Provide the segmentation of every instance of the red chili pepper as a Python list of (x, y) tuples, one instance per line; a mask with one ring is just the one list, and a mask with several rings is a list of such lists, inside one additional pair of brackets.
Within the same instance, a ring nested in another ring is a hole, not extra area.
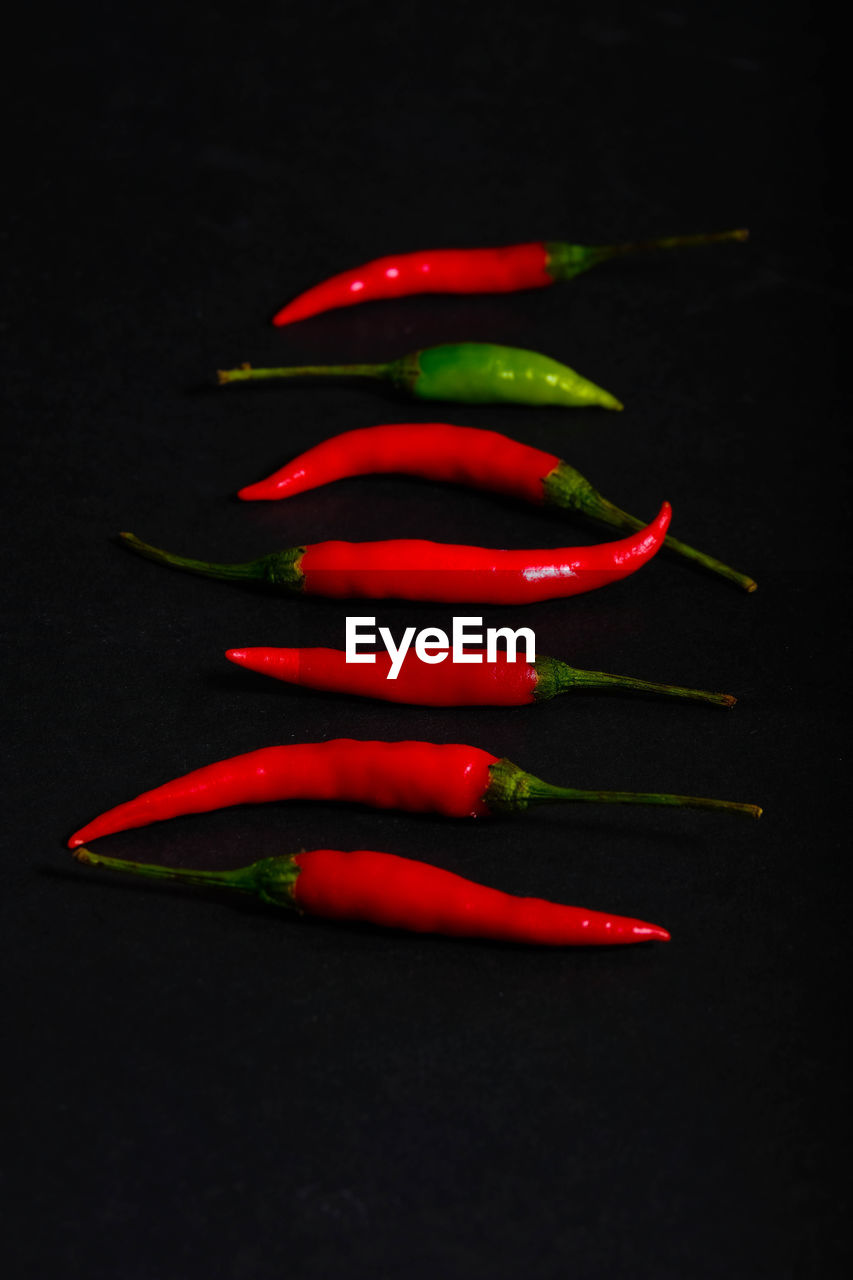
[(430, 250), (383, 257), (334, 276), (302, 293), (273, 316), (273, 324), (281, 326), (305, 319), (328, 310), (365, 302), (425, 293), (477, 294), (511, 292), (542, 287), (570, 279), (603, 261), (637, 251), (746, 240), (749, 234), (744, 228), (717, 233), (670, 237), (605, 246), (586, 246), (560, 242), (534, 242), (496, 248)]
[(104, 857), (81, 847), (75, 855), (79, 861), (147, 877), (222, 888), (255, 895), (270, 904), (329, 919), (367, 923), (400, 930), (548, 946), (607, 945), (670, 940), (668, 930), (638, 920), (532, 898), (521, 898), (490, 888), (428, 864), (385, 853), (362, 850), (347, 852), (323, 849), (281, 857), (270, 857), (231, 871), (196, 871)]
[(480, 662), (467, 665), (445, 661), (437, 666), (422, 662), (409, 651), (395, 679), (387, 678), (393, 662), (387, 650), (376, 653), (374, 664), (348, 663), (345, 651), (328, 648), (280, 648), (256, 647), (227, 650), (225, 657), (240, 666), (285, 682), (330, 692), (346, 693), (412, 705), (441, 706), (489, 705), (494, 706), (515, 706), (541, 702), (568, 691), (608, 688), (704, 702), (729, 707), (735, 705), (735, 696), (646, 681), (629, 677), (579, 669), (553, 658), (539, 655), (532, 664), (521, 658), (509, 663), (505, 651), (498, 651), (495, 662), (487, 662), (485, 650), (465, 649), (467, 655), (480, 655)]
[[(239, 490), (239, 497), (245, 500), (272, 500), (290, 497), (337, 480), (374, 473), (400, 473), (487, 490), (539, 505), (548, 505), (574, 511), (621, 530), (642, 529), (643, 522), (619, 509), (600, 494), (581, 473), (556, 456), (511, 439), (497, 432), (442, 423), (403, 423), (356, 429), (331, 438), (308, 450), (265, 479)], [(664, 545), (683, 557), (723, 577), (750, 592), (757, 588), (754, 580), (668, 535)]]
[(725, 810), (758, 817), (762, 811), (757, 806), (708, 798), (665, 794), (579, 790), (553, 786), (530, 775), (511, 762), (472, 746), (411, 741), (393, 742), (335, 739), (326, 741), (263, 748), (202, 767), (104, 812), (71, 836), (70, 849), (110, 834), (190, 813), (200, 813), (240, 804), (297, 799), (320, 801), (339, 800), (373, 807), (437, 813), (456, 819), (526, 811), (531, 803), (574, 801), (645, 804)]
[(148, 545), (129, 532), (119, 535), (127, 547), (159, 563), (213, 578), (262, 583), (277, 590), (341, 598), (356, 597), (448, 602), (523, 604), (584, 593), (625, 577), (643, 566), (662, 546), (672, 511), (666, 502), (653, 522), (622, 540), (592, 546), (538, 550), (499, 550), (415, 540), (392, 540), (363, 543), (331, 541), (275, 552), (245, 564), (220, 564), (187, 559)]

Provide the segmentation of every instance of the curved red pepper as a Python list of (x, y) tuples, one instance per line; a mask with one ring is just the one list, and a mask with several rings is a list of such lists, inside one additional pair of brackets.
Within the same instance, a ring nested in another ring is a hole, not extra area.
[(267, 747), (202, 767), (105, 812), (72, 835), (68, 842), (70, 849), (113, 833), (186, 814), (206, 812), (234, 805), (294, 799), (350, 801), (375, 807), (438, 813), (448, 817), (461, 818), (526, 810), (530, 803), (570, 800), (672, 805), (733, 810), (755, 817), (761, 812), (754, 806), (698, 797), (685, 797), (656, 793), (595, 792), (555, 787), (531, 776), (515, 765), (478, 748), (457, 744), (436, 744), (414, 741), (391, 742), (336, 739), (320, 742)]
[[(498, 432), (443, 423), (395, 423), (351, 430), (321, 442), (263, 480), (240, 489), (239, 497), (245, 500), (273, 500), (287, 498), (340, 479), (376, 473), (399, 473), (481, 489), (539, 505), (544, 504), (574, 511), (615, 528), (636, 531), (643, 523), (604, 498), (583, 475), (557, 456), (510, 439)], [(666, 548), (751, 592), (757, 588), (753, 579), (667, 534)]]
[(375, 851), (314, 850), (292, 856), (268, 858), (232, 871), (196, 871), (106, 857), (81, 847), (75, 854), (79, 861), (149, 878), (225, 888), (259, 896), (263, 901), (327, 919), (365, 923), (401, 930), (547, 946), (624, 944), (651, 941), (669, 941), (669, 931), (643, 921), (532, 898), (522, 898), (501, 892), (425, 863)]
[(480, 655), (479, 663), (453, 663), (448, 659), (435, 665), (422, 662), (409, 651), (396, 678), (388, 679), (392, 664), (388, 651), (376, 652), (373, 664), (348, 662), (345, 651), (328, 648), (284, 648), (256, 647), (227, 650), (226, 658), (238, 665), (285, 682), (324, 691), (352, 694), (412, 705), (441, 706), (485, 705), (496, 706), (518, 706), (543, 701), (570, 690), (606, 688), (694, 700), (729, 707), (737, 701), (734, 696), (645, 681), (636, 678), (574, 668), (561, 661), (540, 654), (532, 664), (520, 657), (510, 663), (504, 651), (498, 651), (495, 662), (488, 662), (486, 650), (466, 649), (466, 655)]
[(443, 423), (395, 423), (351, 430), (332, 437), (311, 448), (263, 480), (240, 489), (238, 497), (245, 500), (274, 500), (290, 497), (341, 479), (377, 473), (399, 473), (479, 488), (540, 505), (546, 501), (543, 479), (560, 464), (560, 458), (492, 431)]
[(300, 294), (275, 315), (272, 322), (278, 326), (300, 321), (329, 310), (366, 302), (426, 293), (476, 294), (510, 292), (543, 287), (571, 278), (608, 259), (639, 251), (745, 240), (749, 234), (743, 229), (714, 233), (669, 237), (604, 246), (587, 246), (558, 241), (537, 241), (495, 248), (427, 250), (381, 257), (353, 269), (341, 272)]
[(663, 543), (671, 515), (670, 503), (664, 503), (655, 519), (638, 532), (617, 541), (590, 546), (535, 550), (500, 550), (416, 540), (392, 540), (363, 543), (329, 541), (273, 553), (247, 564), (218, 564), (194, 560), (154, 548), (127, 532), (120, 535), (125, 545), (149, 559), (208, 577), (264, 583), (278, 590), (341, 598), (390, 598), (440, 602), (522, 604), (569, 596), (598, 588), (632, 574), (654, 556)]
[(457, 250), (449, 249), (386, 256), (334, 276), (302, 293), (276, 314), (273, 321), (276, 327), (303, 320), (324, 311), (368, 301), (397, 298), (421, 293), (458, 293), (507, 292), (546, 286), (554, 282), (546, 269), (546, 246), (542, 241), (494, 249)]

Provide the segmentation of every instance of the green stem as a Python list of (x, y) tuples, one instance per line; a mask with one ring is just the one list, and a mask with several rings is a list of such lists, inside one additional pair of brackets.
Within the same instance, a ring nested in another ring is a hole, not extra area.
[(221, 580), (229, 580), (261, 582), (274, 587), (294, 591), (301, 591), (304, 580), (300, 565), (301, 559), (305, 552), (305, 547), (296, 547), (269, 554), (256, 560), (239, 564), (226, 564), (206, 562), (177, 555), (147, 544), (132, 533), (122, 532), (119, 536), (126, 547), (140, 555), (155, 562), (196, 574)]
[(530, 804), (568, 802), (646, 805), (724, 811), (756, 818), (761, 816), (762, 810), (759, 806), (710, 798), (659, 793), (631, 792), (577, 789), (554, 786), (525, 772), (508, 760), (502, 759), (490, 768), (490, 782), (483, 799), (493, 812), (517, 813), (526, 811)]
[(216, 887), (256, 896), (275, 905), (294, 906), (293, 889), (299, 870), (291, 856), (265, 858), (248, 865), (228, 871), (205, 871), (125, 860), (94, 853), (82, 846), (74, 851), (74, 857), (80, 862), (129, 873), (142, 878), (173, 881), (195, 886)]
[(701, 246), (724, 242), (742, 242), (747, 240), (749, 235), (748, 229), (738, 228), (733, 230), (655, 238), (622, 243), (606, 246), (593, 246), (593, 252), (598, 255), (598, 261), (636, 252), (644, 252), (665, 249)]
[(745, 241), (749, 234), (747, 229), (740, 228), (719, 232), (664, 237), (600, 246), (573, 245), (567, 242), (546, 242), (546, 270), (554, 281), (566, 281), (602, 262), (627, 254), (673, 248), (692, 247), (724, 242)]
[[(546, 504), (577, 511), (606, 525), (630, 532), (638, 531), (646, 526), (646, 522), (627, 513), (605, 498), (576, 470), (563, 461), (543, 479)], [(715, 558), (667, 534), (663, 546), (685, 559), (751, 593), (757, 589), (757, 584), (752, 578), (734, 569)]]
[(602, 672), (577, 669), (557, 659), (541, 656), (534, 663), (538, 677), (534, 695), (538, 702), (571, 690), (588, 689), (614, 689), (658, 695), (675, 699), (690, 700), (726, 707), (734, 706), (737, 700), (733, 695), (694, 689)]
[(384, 380), (392, 377), (390, 364), (359, 364), (316, 366), (312, 365), (269, 368), (253, 368), (250, 364), (244, 363), (237, 369), (217, 370), (217, 378), (220, 386), (231, 382), (295, 378), (310, 378), (328, 380), (339, 378), (366, 378), (378, 380)]

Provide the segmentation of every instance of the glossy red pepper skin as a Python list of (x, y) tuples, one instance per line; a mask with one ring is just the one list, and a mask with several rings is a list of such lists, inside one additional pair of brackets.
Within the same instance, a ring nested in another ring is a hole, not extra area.
[(495, 662), (488, 662), (486, 650), (467, 649), (466, 654), (480, 656), (480, 663), (453, 663), (448, 656), (441, 664), (426, 664), (409, 651), (396, 678), (388, 679), (392, 664), (388, 651), (376, 652), (374, 664), (348, 663), (345, 651), (328, 648), (252, 648), (227, 650), (226, 657), (235, 664), (279, 680), (322, 691), (351, 694), (411, 705), (436, 706), (518, 706), (543, 701), (570, 690), (615, 689), (703, 702), (730, 707), (737, 701), (732, 695), (696, 690), (572, 667), (559, 660), (540, 655), (531, 664), (518, 655), (516, 662), (509, 662), (505, 651), (498, 651)]
[[(377, 473), (399, 473), (486, 490), (537, 505), (557, 506), (621, 530), (637, 530), (643, 523), (604, 498), (580, 472), (555, 455), (513, 440), (493, 431), (441, 423), (403, 423), (361, 428), (340, 434), (313, 447), (265, 479), (239, 490), (239, 497), (245, 500), (281, 500), (344, 478)], [(753, 579), (667, 534), (664, 544), (669, 550), (752, 593), (757, 587)]]
[(275, 589), (338, 598), (391, 598), (452, 603), (524, 604), (570, 596), (598, 588), (630, 575), (649, 561), (662, 546), (671, 517), (670, 503), (664, 503), (657, 517), (643, 529), (620, 540), (591, 546), (524, 550), (504, 550), (412, 540), (392, 540), (368, 543), (332, 541), (288, 549), (242, 565), (223, 565), (186, 558), (150, 546), (127, 532), (120, 535), (126, 546), (151, 560), (210, 577), (263, 583)]
[(68, 844), (71, 849), (108, 834), (191, 813), (200, 813), (234, 805), (296, 799), (316, 801), (341, 800), (375, 807), (438, 813), (454, 818), (483, 816), (489, 812), (482, 798), (489, 785), (489, 767), (498, 759), (475, 748), (460, 745), (411, 742), (367, 742), (348, 739), (335, 739), (326, 741), (267, 747), (202, 767), (106, 812), (72, 836)]
[(493, 249), (488, 248), (469, 250), (447, 249), (386, 256), (334, 276), (302, 293), (274, 316), (273, 324), (280, 326), (306, 319), (325, 311), (369, 301), (389, 299), (424, 293), (458, 293), (509, 292), (546, 286), (555, 282), (546, 270), (547, 252), (543, 241)]
[(294, 856), (300, 871), (293, 888), (294, 904), (307, 913), (333, 919), (365, 922), (391, 928), (518, 943), (552, 946), (617, 944), (670, 939), (667, 931), (655, 925), (534, 898), (521, 898), (475, 883), (446, 870), (386, 854), (362, 851), (352, 853), (324, 850)]
[(352, 430), (323, 441), (263, 480), (240, 489), (238, 497), (245, 500), (274, 500), (290, 497), (341, 479), (372, 474), (404, 474), (482, 489), (538, 505), (547, 501), (543, 481), (562, 461), (557, 456), (512, 440), (497, 432), (442, 423), (394, 423)]
[(340, 921), (357, 922), (413, 932), (544, 946), (610, 945), (669, 940), (668, 930), (639, 920), (533, 898), (521, 898), (472, 882), (458, 875), (421, 862), (375, 851), (314, 850), (287, 857), (270, 857), (233, 871), (209, 872), (134, 862), (106, 857), (81, 847), (75, 855), (79, 861), (149, 878), (220, 887), (257, 896), (273, 905), (293, 908), (305, 914)]
[(679, 236), (601, 246), (579, 245), (561, 241), (538, 241), (494, 248), (428, 250), (385, 256), (331, 277), (297, 296), (273, 317), (276, 327), (303, 320), (326, 311), (360, 303), (427, 293), (472, 294), (512, 292), (543, 287), (571, 279), (599, 263), (634, 252), (748, 239), (745, 228), (715, 233)]
[(421, 662), (412, 654), (408, 654), (396, 679), (388, 679), (392, 659), (386, 651), (375, 653), (375, 664), (347, 663), (345, 651), (326, 648), (254, 648), (227, 651), (225, 656), (238, 665), (279, 680), (329, 692), (347, 693), (411, 705), (436, 706), (488, 705), (497, 706), (516, 706), (534, 703), (539, 679), (536, 666), (520, 658), (514, 663), (507, 662), (505, 654), (499, 653), (496, 663), (486, 663), (484, 650), (468, 650), (484, 659), (478, 664), (453, 664), (448, 657), (442, 664), (433, 665)]
[(508, 761), (471, 746), (410, 741), (392, 742), (334, 739), (328, 741), (267, 747), (205, 766), (106, 811), (72, 835), (68, 843), (72, 849), (109, 834), (192, 813), (201, 813), (240, 804), (299, 799), (318, 801), (336, 800), (415, 812), (430, 812), (453, 818), (480, 817), (495, 813), (521, 812), (537, 801), (578, 800), (626, 803), (676, 804), (692, 807), (733, 809), (756, 816), (755, 807), (695, 797), (677, 797), (652, 793), (589, 792), (553, 786), (536, 779)]

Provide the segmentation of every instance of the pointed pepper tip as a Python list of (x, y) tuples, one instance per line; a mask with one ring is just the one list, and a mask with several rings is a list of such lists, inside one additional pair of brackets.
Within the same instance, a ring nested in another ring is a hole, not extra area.
[(643, 923), (635, 926), (634, 933), (636, 940), (641, 941), (652, 941), (667, 942), (671, 940), (671, 935), (669, 931), (660, 926)]
[(247, 654), (246, 649), (238, 649), (230, 649), (225, 652), (225, 657), (229, 660), (235, 663), (240, 664), (245, 661)]

